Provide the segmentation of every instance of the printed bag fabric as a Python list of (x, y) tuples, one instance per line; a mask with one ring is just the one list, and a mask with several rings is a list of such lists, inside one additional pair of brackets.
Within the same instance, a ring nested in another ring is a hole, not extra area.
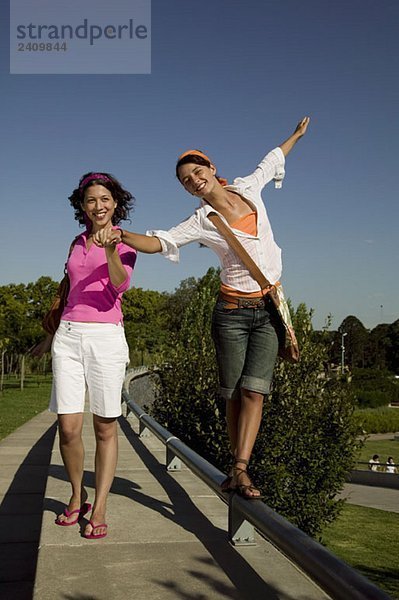
[(289, 307), (284, 295), (283, 287), (280, 283), (271, 288), (269, 295), (276, 309), (276, 314), (278, 321), (279, 347), (278, 353), (280, 357), (292, 363), (298, 363), (300, 356), (299, 348), (292, 322)]

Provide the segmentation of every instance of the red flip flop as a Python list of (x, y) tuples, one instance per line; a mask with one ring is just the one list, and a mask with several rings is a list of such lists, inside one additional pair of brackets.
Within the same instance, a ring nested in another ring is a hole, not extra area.
[(91, 525), (92, 529), (92, 533), (88, 534), (85, 533), (83, 534), (86, 539), (99, 539), (103, 538), (107, 536), (107, 531), (101, 534), (93, 534), (94, 530), (102, 527), (107, 529), (108, 525), (104, 523), (102, 524), (96, 524), (91, 520), (89, 520), (89, 524)]
[(78, 515), (75, 520), (70, 522), (62, 521), (57, 516), (55, 523), (60, 526), (71, 526), (77, 524), (83, 517), (86, 514), (91, 510), (92, 506), (90, 503), (84, 503), (81, 508), (73, 511), (69, 511), (66, 507), (62, 513), (68, 518), (76, 513)]

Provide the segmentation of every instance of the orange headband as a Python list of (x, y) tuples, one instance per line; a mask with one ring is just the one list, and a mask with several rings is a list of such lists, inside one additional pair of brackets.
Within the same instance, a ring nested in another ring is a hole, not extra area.
[[(195, 150), (190, 150), (186, 151), (179, 156), (178, 158), (178, 162), (185, 157), (191, 155), (199, 156), (203, 158), (209, 162), (211, 164), (213, 164), (209, 157), (201, 151), (193, 149)], [(218, 181), (223, 186), (229, 185), (227, 179), (219, 177), (217, 177)]]

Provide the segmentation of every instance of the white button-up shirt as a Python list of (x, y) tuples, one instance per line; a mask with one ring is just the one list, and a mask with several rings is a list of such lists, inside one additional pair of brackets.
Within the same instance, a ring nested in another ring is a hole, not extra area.
[[(266, 155), (251, 175), (234, 179), (233, 184), (227, 185), (225, 189), (235, 192), (247, 200), (250, 205), (257, 214), (257, 235), (254, 236), (234, 228), (232, 230), (241, 243), (270, 282), (275, 283), (280, 279), (282, 267), (281, 258), (281, 249), (276, 244), (264, 204), (261, 197), (261, 192), (265, 185), (274, 179), (277, 187), (281, 187), (281, 182), (285, 174), (284, 170), (285, 158), (281, 149), (277, 147)], [(159, 237), (162, 247), (162, 254), (174, 262), (179, 262), (179, 248), (191, 242), (197, 241), (215, 251), (221, 262), (221, 281), (226, 285), (239, 291), (248, 293), (258, 291), (260, 287), (250, 274), (248, 270), (218, 231), (211, 221), (206, 216), (211, 212), (217, 212), (208, 204), (204, 203), (201, 207), (197, 209), (193, 215), (168, 231), (158, 230), (147, 231), (146, 235)], [(224, 216), (219, 216), (227, 223)]]

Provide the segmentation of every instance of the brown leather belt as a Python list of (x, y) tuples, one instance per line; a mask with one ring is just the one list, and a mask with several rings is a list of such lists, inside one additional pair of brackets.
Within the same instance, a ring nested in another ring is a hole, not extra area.
[(220, 291), (218, 299), (225, 302), (224, 308), (229, 309), (245, 308), (249, 308), (258, 309), (265, 308), (267, 301), (266, 297), (249, 298), (241, 297), (236, 297), (233, 301), (231, 296), (226, 295)]

